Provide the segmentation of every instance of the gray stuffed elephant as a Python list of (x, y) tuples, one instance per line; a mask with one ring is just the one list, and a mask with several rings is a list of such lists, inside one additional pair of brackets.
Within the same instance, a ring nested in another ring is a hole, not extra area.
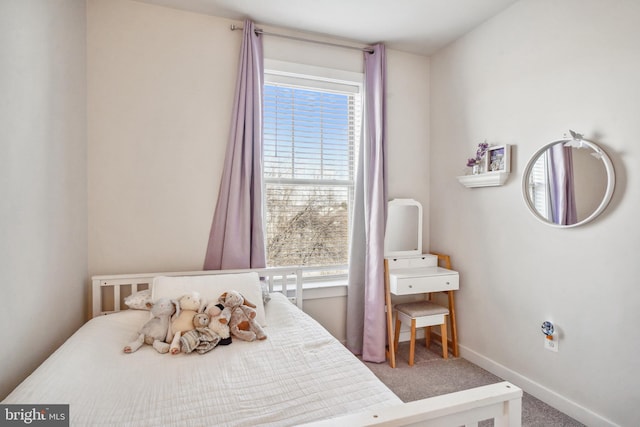
[(171, 317), (176, 311), (176, 303), (166, 298), (162, 298), (152, 304), (151, 309), (152, 318), (140, 329), (138, 338), (127, 345), (123, 349), (125, 353), (132, 353), (138, 350), (144, 344), (152, 345), (159, 353), (167, 353), (169, 350), (169, 345), (167, 342)]

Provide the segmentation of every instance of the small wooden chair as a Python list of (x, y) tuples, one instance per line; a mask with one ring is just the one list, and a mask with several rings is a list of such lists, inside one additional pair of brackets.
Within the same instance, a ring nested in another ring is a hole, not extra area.
[(417, 301), (413, 302), (403, 303), (395, 305), (394, 309), (396, 316), (396, 320), (394, 342), (394, 346), (397, 353), (400, 331), (402, 322), (410, 324), (411, 328), (409, 366), (413, 366), (414, 362), (415, 348), (416, 328), (425, 327), (425, 344), (428, 349), (430, 345), (431, 326), (440, 325), (441, 327), (442, 351), (444, 360), (448, 358), (447, 334), (447, 316), (450, 314), (448, 309), (437, 304), (427, 301)]

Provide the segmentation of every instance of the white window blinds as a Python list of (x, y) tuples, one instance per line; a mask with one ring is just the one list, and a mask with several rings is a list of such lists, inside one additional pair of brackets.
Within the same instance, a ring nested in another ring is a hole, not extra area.
[(529, 195), (537, 212), (546, 218), (551, 218), (550, 213), (550, 199), (548, 177), (548, 157), (545, 152), (535, 163), (531, 170), (531, 175), (529, 181)]
[(329, 82), (304, 80), (304, 86), (299, 84), (301, 79), (291, 79), (289, 84), (282, 76), (266, 80), (264, 91), (264, 170), (266, 202), (267, 266), (309, 265), (317, 266), (346, 264), (348, 259), (349, 222), (353, 198), (355, 143), (359, 137), (360, 96), (353, 86), (346, 86), (341, 92), (340, 85)]

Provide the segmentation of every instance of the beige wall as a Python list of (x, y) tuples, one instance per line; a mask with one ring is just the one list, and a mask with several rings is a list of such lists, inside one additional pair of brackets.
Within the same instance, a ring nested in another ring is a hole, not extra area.
[(201, 269), (218, 188), (231, 111), (235, 69), (241, 38), (229, 30), (227, 21), (124, 0), (106, 1), (88, 1), (87, 69), (88, 96), (89, 232), (89, 274), (193, 270)]
[[(639, 142), (640, 56), (638, 52), (640, 5), (636, 0), (563, 0), (523, 0), (431, 58), (431, 245), (453, 255), (454, 268), (461, 273), (461, 288), (458, 294), (458, 320), (462, 355), (508, 378), (589, 425), (640, 425), (636, 403), (640, 401), (640, 388), (635, 373), (640, 372), (640, 343), (638, 337), (640, 289), (637, 285), (640, 230), (636, 223), (640, 213)], [(527, 211), (521, 195), (521, 176), (529, 157), (542, 145), (561, 138), (570, 128), (599, 141), (612, 157), (618, 180), (612, 204), (597, 221), (574, 229), (558, 229), (542, 225)], [(465, 160), (485, 138), (490, 142), (514, 144), (513, 171), (504, 187), (466, 189), (454, 177), (463, 173)], [(539, 325), (549, 318), (560, 328), (559, 353), (545, 351)]]
[[(201, 269), (218, 188), (226, 146), (241, 34), (228, 30), (232, 21), (125, 0), (103, 1), (90, 0), (88, 4), (89, 272), (93, 274)], [(392, 196), (413, 196), (426, 203), (428, 196), (428, 174), (425, 165), (428, 158), (428, 127), (425, 118), (428, 114), (428, 58), (389, 51), (389, 89), (390, 191)], [(361, 52), (265, 36), (264, 44), (265, 57), (362, 72)], [(415, 79), (417, 83), (409, 86), (406, 81)]]
[(85, 2), (81, 0), (0, 1), (0, 91), (2, 98), (0, 105), (0, 191), (0, 319), (0, 340), (3, 344), (0, 348), (0, 400), (82, 324), (85, 316), (87, 265), (87, 239), (85, 65)]

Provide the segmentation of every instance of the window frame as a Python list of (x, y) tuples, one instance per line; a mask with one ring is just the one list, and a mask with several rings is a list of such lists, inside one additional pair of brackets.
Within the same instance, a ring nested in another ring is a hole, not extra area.
[[(354, 202), (355, 184), (355, 178), (360, 135), (362, 129), (363, 73), (328, 68), (269, 59), (265, 59), (264, 66), (264, 85), (276, 84), (298, 88), (313, 90), (355, 94), (359, 106), (355, 113), (355, 131), (352, 143), (353, 145), (349, 162), (349, 173), (351, 178), (347, 180), (317, 179), (290, 179), (268, 178), (263, 170), (263, 194), (266, 194), (266, 188), (268, 184), (280, 184), (284, 183), (297, 185), (340, 186), (346, 186), (350, 187), (348, 198), (348, 235), (350, 235), (352, 226), (351, 219)], [(335, 267), (335, 272), (325, 272), (320, 280), (334, 280), (347, 274), (347, 264), (341, 265), (318, 265), (323, 269), (327, 267)], [(263, 221), (266, 232), (268, 215), (265, 196), (263, 200)], [(276, 266), (280, 267), (292, 267), (290, 266)]]

